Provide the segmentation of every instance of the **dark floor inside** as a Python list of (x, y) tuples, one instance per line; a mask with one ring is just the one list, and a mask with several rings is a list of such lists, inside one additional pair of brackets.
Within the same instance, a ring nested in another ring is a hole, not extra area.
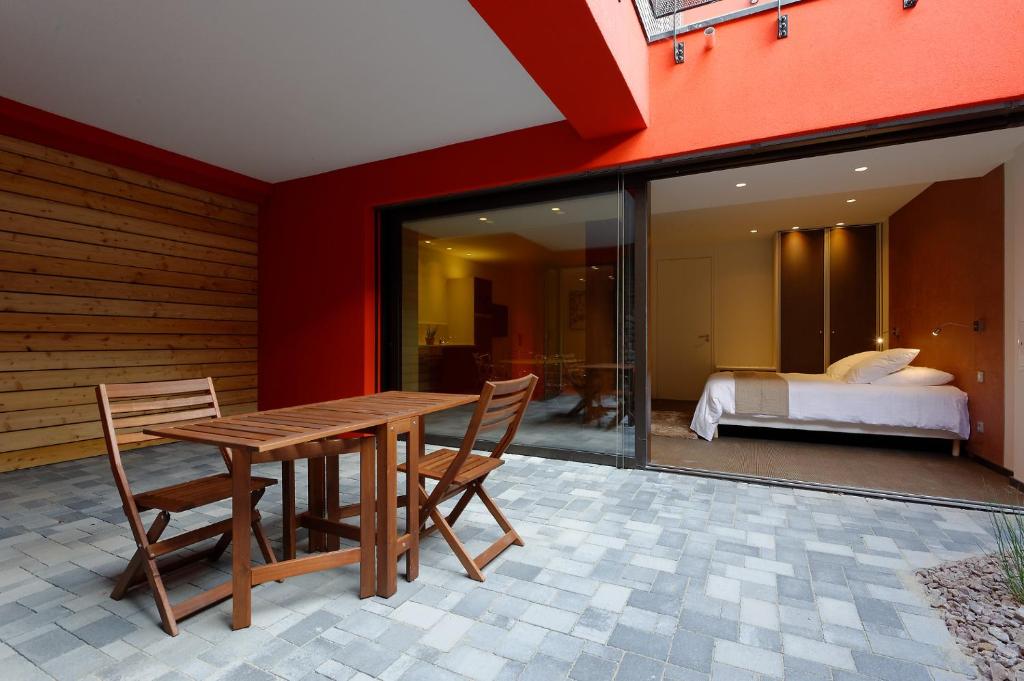
[[(884, 491), (1002, 504), (1024, 505), (1024, 495), (1013, 486), (1008, 477), (967, 455), (952, 457), (949, 441), (896, 437), (885, 437), (721, 426), (718, 438), (711, 442), (689, 437), (675, 429), (666, 429), (674, 435), (651, 434), (651, 464)], [(651, 410), (656, 413), (675, 411), (687, 416), (692, 413), (692, 403), (655, 400)]]

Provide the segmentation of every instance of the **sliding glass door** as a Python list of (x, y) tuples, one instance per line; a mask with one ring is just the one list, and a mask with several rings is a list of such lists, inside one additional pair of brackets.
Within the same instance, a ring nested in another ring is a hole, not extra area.
[[(632, 278), (633, 232), (623, 191), (614, 183), (604, 191), (543, 193), (386, 212), (381, 226), (382, 382), (384, 388), (449, 393), (477, 393), (485, 381), (497, 381), (535, 374), (540, 380), (512, 450), (521, 453), (620, 463), (633, 456), (635, 431), (636, 331)], [(427, 419), (427, 443), (456, 446), (466, 430), (472, 407)], [(494, 445), (493, 439), (478, 443), (484, 449)]]

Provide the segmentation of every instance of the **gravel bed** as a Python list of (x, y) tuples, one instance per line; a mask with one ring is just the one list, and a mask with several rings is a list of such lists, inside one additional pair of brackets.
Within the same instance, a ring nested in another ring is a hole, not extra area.
[(981, 678), (997, 681), (1024, 681), (1024, 607), (1013, 598), (1006, 586), (997, 556), (993, 554), (944, 564), (931, 569), (917, 571), (917, 575), (924, 585), (934, 606), (942, 612), (946, 625), (965, 653), (975, 661)]

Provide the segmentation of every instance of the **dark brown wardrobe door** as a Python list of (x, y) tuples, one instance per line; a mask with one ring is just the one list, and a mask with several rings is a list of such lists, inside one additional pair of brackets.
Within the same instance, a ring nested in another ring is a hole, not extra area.
[(825, 287), (824, 278), (824, 230), (782, 233), (780, 245), (780, 291), (781, 333), (780, 372), (819, 373), (823, 372)]
[(831, 229), (829, 245), (829, 313), (830, 329), (829, 348), (829, 364), (851, 354), (876, 348), (878, 290), (877, 233), (876, 225)]

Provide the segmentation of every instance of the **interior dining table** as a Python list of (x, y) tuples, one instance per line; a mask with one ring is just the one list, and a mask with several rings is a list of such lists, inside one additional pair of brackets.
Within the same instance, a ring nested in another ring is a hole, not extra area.
[[(232, 598), (232, 629), (249, 627), (252, 615), (251, 587), (265, 582), (360, 562), (360, 597), (391, 597), (397, 590), (397, 560), (405, 554), (407, 580), (418, 577), (419, 549), (419, 509), (416, 503), (407, 504), (406, 533), (397, 535), (397, 444), (400, 436), (407, 435), (407, 499), (419, 499), (417, 465), (424, 452), (424, 419), (427, 415), (477, 402), (479, 395), (392, 391), (273, 410), (146, 428), (145, 434), (227, 448), (232, 452), (232, 579), (220, 596)], [(360, 545), (256, 566), (251, 565), (251, 519), (250, 482), (252, 464), (319, 457), (322, 450), (304, 445), (356, 433), (373, 433), (376, 443), (376, 458), (360, 454)], [(376, 548), (376, 566), (372, 558)]]

